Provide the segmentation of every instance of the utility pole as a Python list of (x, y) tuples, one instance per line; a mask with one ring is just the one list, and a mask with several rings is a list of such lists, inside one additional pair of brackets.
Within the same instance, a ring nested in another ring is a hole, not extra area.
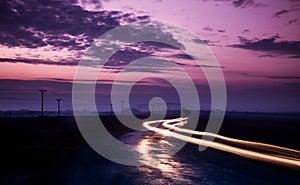
[(121, 100), (122, 106), (122, 115), (124, 115), (124, 100)]
[(112, 103), (110, 103), (110, 114), (112, 115), (113, 114), (113, 110)]
[(58, 110), (57, 111), (59, 117), (60, 115), (60, 103), (62, 99), (56, 99), (58, 104)]
[(41, 90), (37, 90), (41, 93), (41, 115), (43, 118), (44, 114), (44, 93), (47, 91), (44, 89), (39, 89)]

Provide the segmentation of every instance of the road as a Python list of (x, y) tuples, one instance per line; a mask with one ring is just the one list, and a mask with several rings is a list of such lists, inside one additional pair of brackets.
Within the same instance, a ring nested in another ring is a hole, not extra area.
[[(201, 184), (205, 185), (234, 184), (243, 185), (254, 184), (258, 185), (267, 184), (299, 184), (300, 180), (298, 173), (293, 167), (298, 167), (297, 155), (298, 151), (265, 144), (238, 140), (218, 135), (216, 141), (209, 143), (204, 142), (197, 138), (185, 138), (184, 132), (191, 132), (186, 130), (180, 130), (185, 123), (185, 119), (180, 118), (175, 120), (162, 120), (151, 122), (145, 122), (144, 126), (153, 131), (143, 131), (129, 132), (118, 135), (116, 138), (128, 144), (134, 145), (136, 150), (140, 153), (138, 160), (145, 164), (138, 167), (122, 165), (109, 161), (94, 151), (87, 145), (82, 146), (75, 151), (66, 159), (57, 163), (49, 172), (39, 178), (43, 180), (30, 184), (56, 184), (73, 185), (120, 184), (147, 184), (152, 185), (175, 184)], [(188, 139), (188, 143), (174, 155), (169, 153), (168, 149), (173, 148), (180, 139)], [(198, 149), (198, 144), (209, 144), (209, 148), (201, 152)], [(264, 153), (250, 150), (251, 147), (255, 148), (259, 147), (265, 149), (269, 153)], [(240, 144), (242, 146), (247, 145), (248, 149), (241, 149), (236, 146)], [(163, 123), (160, 127), (153, 127), (154, 123)], [(279, 149), (279, 154), (274, 151), (274, 149)], [(196, 132), (196, 134), (206, 134), (211, 135), (208, 133), (201, 133)], [(226, 147), (220, 141), (226, 142)], [(272, 163), (259, 162), (260, 160)], [(235, 144), (235, 146), (229, 146), (229, 144)], [(248, 155), (242, 155), (244, 151)], [(265, 155), (271, 157), (265, 159)], [(241, 155), (247, 158), (236, 156)], [(287, 155), (283, 154), (286, 150)], [(286, 161), (292, 161), (292, 165), (291, 163)], [(277, 164), (285, 166), (277, 166)]]

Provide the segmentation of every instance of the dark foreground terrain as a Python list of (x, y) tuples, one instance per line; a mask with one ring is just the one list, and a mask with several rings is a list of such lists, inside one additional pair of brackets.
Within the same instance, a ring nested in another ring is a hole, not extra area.
[[(0, 118), (0, 142), (1, 146), (0, 169), (0, 184), (95, 184), (95, 176), (92, 174), (98, 172), (106, 177), (102, 182), (99, 179), (96, 184), (116, 184), (125, 184), (130, 183), (158, 184), (173, 183), (172, 178), (161, 172), (157, 172), (153, 176), (152, 172), (159, 169), (153, 169), (147, 172), (148, 169), (131, 168), (116, 164), (101, 157), (90, 149), (82, 137), (78, 129), (74, 117), (36, 117), (34, 118)], [(299, 116), (294, 115), (237, 113), (226, 114), (225, 119), (219, 134), (231, 137), (274, 144), (300, 150), (299, 140), (300, 120)], [(193, 155), (193, 162), (182, 154), (177, 154), (180, 158), (180, 165), (185, 165), (184, 162), (193, 164), (197, 160), (200, 164), (211, 165), (218, 165), (207, 171), (221, 170), (215, 174), (222, 176), (224, 170), (227, 174), (226, 166), (234, 165), (242, 173), (247, 168), (237, 164), (251, 163), (250, 168), (247, 172), (259, 169), (264, 173), (264, 178), (270, 180), (271, 175), (275, 175), (279, 178), (282, 171), (292, 175), (283, 176), (279, 181), (274, 181), (281, 184), (290, 180), (284, 178), (292, 178), (292, 184), (297, 182), (296, 171), (266, 164), (257, 163), (243, 159), (239, 162), (231, 163), (230, 159), (238, 157), (225, 154), (221, 158), (219, 152), (210, 149), (200, 154)], [(131, 132), (131, 130), (122, 125), (112, 116), (103, 116), (101, 118), (108, 130), (114, 135), (119, 136), (123, 136)], [(222, 181), (201, 181), (198, 172), (191, 177), (180, 177), (183, 183), (187, 180), (192, 180), (186, 182), (197, 182), (207, 184), (218, 184)], [(203, 113), (199, 122), (198, 130), (203, 130), (207, 121), (208, 114)], [(246, 182), (248, 177), (256, 183), (255, 178), (262, 178), (252, 174), (254, 176), (236, 177), (244, 179), (235, 182), (240, 184)], [(244, 174), (235, 174), (233, 168), (233, 172), (228, 170), (232, 176), (223, 182), (234, 182), (234, 176), (240, 176)], [(196, 150), (197, 147), (187, 146), (182, 153), (189, 153), (190, 150)], [(140, 181), (135, 176), (144, 174), (149, 175)], [(143, 141), (148, 138), (144, 134), (139, 140)], [(151, 178), (161, 178), (161, 181), (151, 181)], [(218, 164), (214, 164), (220, 157), (222, 162)], [(169, 163), (176, 164), (176, 157)], [(218, 178), (216, 177), (210, 177), (208, 173), (206, 178)], [(134, 137), (128, 139), (136, 138), (138, 134), (134, 134)], [(272, 171), (273, 167), (279, 171)], [(192, 165), (189, 169), (195, 169)], [(179, 183), (178, 179), (173, 181)], [(258, 180), (257, 182), (265, 183)], [(130, 170), (134, 172), (129, 173)], [(164, 181), (169, 178), (170, 180)]]

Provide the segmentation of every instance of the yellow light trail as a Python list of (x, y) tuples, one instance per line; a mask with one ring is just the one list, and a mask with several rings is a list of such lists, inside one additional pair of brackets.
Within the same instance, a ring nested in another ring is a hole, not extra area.
[[(182, 125), (188, 118), (176, 118), (178, 119), (166, 120), (162, 120), (148, 121), (143, 123), (143, 126), (149, 130), (154, 131), (161, 134), (172, 137), (195, 144), (213, 148), (219, 150), (231, 153), (248, 158), (288, 167), (300, 170), (300, 159), (299, 157), (300, 151), (283, 147), (263, 143), (241, 140), (227, 137), (211, 133), (195, 131), (176, 127), (176, 125)], [(177, 133), (166, 129), (157, 128), (150, 125), (160, 123), (165, 127), (176, 131), (183, 132), (191, 134), (200, 135), (205, 136), (203, 135), (214, 137), (229, 143), (239, 144), (243, 146), (257, 148), (281, 154), (282, 155), (275, 154), (271, 154), (254, 151), (248, 149), (244, 149), (213, 141), (209, 141), (188, 136)], [(175, 125), (170, 125), (170, 123), (175, 123)]]
[[(256, 142), (243, 140), (227, 137), (213, 133), (196, 131), (182, 128), (179, 128), (174, 125), (168, 124), (171, 123), (166, 121), (161, 124), (165, 127), (176, 131), (195, 135), (206, 136), (213, 137), (220, 140), (239, 145), (247, 147), (251, 147), (253, 148), (260, 149), (281, 154), (287, 155), (290, 157), (297, 157), (294, 159), (300, 160), (300, 151), (283, 147), (278, 146), (269, 144)], [(181, 119), (181, 122), (187, 122), (187, 118), (178, 118)], [(183, 123), (180, 125), (185, 124)]]

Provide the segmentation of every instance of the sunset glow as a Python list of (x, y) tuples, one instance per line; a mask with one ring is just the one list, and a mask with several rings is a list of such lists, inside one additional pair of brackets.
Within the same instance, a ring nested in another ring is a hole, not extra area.
[[(23, 3), (16, 1), (7, 1), (0, 3), (4, 13), (1, 20), (0, 65), (0, 79), (3, 89), (28, 89), (35, 90), (45, 86), (52, 90), (47, 93), (48, 98), (64, 97), (62, 109), (71, 109), (71, 85), (78, 63), (90, 45), (104, 33), (118, 26), (140, 21), (163, 21), (182, 26), (196, 34), (200, 40), (204, 41), (213, 53), (220, 64), (226, 82), (228, 99), (228, 110), (241, 111), (284, 112), (300, 112), (299, 86), (300, 80), (299, 44), (300, 40), (299, 30), (299, 1), (280, 1), (251, 0), (241, 1), (198, 1), (194, 0), (174, 2), (170, 0), (158, 1), (89, 1), (66, 1), (53, 4), (52, 0), (48, 0), (43, 3), (27, 1)], [(97, 98), (103, 99), (106, 104), (110, 103), (108, 95), (117, 73), (127, 64), (136, 59), (149, 56), (158, 56), (179, 64), (190, 75), (197, 87), (204, 110), (210, 108), (209, 91), (207, 80), (200, 69), (194, 66), (190, 57), (178, 51), (159, 44), (147, 45), (138, 44), (129, 46), (114, 56), (107, 64), (106, 69), (100, 69), (105, 73), (99, 74), (97, 92), (105, 92)], [(21, 100), (9, 101), (5, 98), (11, 98), (15, 95), (2, 90), (0, 96), (5, 101), (0, 105), (0, 110), (10, 109), (17, 110), (25, 108), (36, 109), (36, 105)], [(158, 85), (163, 88), (154, 90), (142, 83), (138, 85), (146, 90), (148, 96), (152, 96), (159, 90), (162, 96), (171, 91), (167, 84), (154, 81), (152, 85)], [(185, 80), (173, 70), (156, 68), (156, 72), (166, 75), (170, 75), (165, 71), (172, 72), (172, 77), (178, 81)], [(128, 81), (133, 76), (145, 74), (145, 70), (128, 72), (127, 77)], [(132, 107), (147, 103), (138, 98), (140, 92), (133, 92), (137, 98)], [(174, 39), (184, 36), (169, 30), (170, 36)], [(150, 76), (154, 66), (145, 65), (140, 67), (148, 70)], [(34, 98), (36, 94), (29, 94), (19, 99)], [(212, 68), (215, 66), (203, 65), (202, 68)], [(99, 112), (108, 108), (99, 106)], [(54, 106), (50, 105), (45, 109), (52, 110)], [(169, 99), (170, 103), (178, 101)], [(121, 83), (126, 86), (126, 81)], [(96, 68), (92, 70), (101, 70)]]

